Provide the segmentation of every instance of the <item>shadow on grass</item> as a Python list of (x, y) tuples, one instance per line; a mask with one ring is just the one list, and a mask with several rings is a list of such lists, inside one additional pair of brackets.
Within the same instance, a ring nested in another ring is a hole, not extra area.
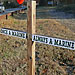
[(15, 13), (13, 17), (16, 19), (22, 20), (26, 20), (27, 18), (27, 14), (25, 13), (17, 13), (16, 15)]

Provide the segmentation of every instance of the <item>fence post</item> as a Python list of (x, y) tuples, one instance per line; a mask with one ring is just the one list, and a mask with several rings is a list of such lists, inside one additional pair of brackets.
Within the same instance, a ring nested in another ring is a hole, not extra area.
[(6, 21), (8, 18), (8, 14), (6, 14)]
[(27, 49), (28, 51), (27, 50), (28, 63), (28, 74), (26, 75), (35, 75), (35, 42), (32, 41), (32, 34), (35, 34), (36, 22), (36, 1), (28, 1), (27, 6), (27, 12), (28, 10), (27, 15), (27, 30), (28, 34), (27, 45)]
[(13, 12), (12, 11), (11, 16), (13, 16)]

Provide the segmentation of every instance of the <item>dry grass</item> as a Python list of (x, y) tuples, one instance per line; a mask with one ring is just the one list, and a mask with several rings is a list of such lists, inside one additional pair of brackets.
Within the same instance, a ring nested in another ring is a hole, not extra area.
[[(0, 35), (0, 75), (27, 75), (27, 61), (26, 63), (27, 59), (27, 41), (25, 40), (13, 37), (6, 36), (4, 35)], [(67, 65), (71, 64), (74, 65), (75, 65), (74, 62), (75, 64), (74, 58), (75, 60), (75, 52), (70, 50), (65, 49), (52, 46), (42, 44), (38, 43), (36, 43), (36, 51), (40, 53), (39, 54), (37, 57), (40, 59), (37, 61), (36, 62), (36, 75), (67, 75), (67, 69), (66, 71)], [(48, 36), (53, 37), (61, 38), (71, 40), (75, 40), (75, 33), (74, 33), (67, 27), (59, 23), (54, 19), (50, 19), (50, 15), (49, 13), (50, 7), (43, 7), (45, 8), (41, 7), (43, 8), (38, 8), (37, 11), (37, 19), (36, 34)], [(15, 14), (14, 17), (10, 17), (10, 15), (8, 20), (2, 19), (0, 22), (0, 28), (9, 28), (17, 30), (26, 31), (27, 31), (27, 25), (26, 14), (23, 12), (19, 14)]]

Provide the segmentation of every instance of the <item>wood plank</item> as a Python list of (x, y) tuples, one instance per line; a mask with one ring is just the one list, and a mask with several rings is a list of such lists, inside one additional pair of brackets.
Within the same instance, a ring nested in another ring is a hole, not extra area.
[(36, 1), (29, 1), (27, 4), (27, 10), (28, 8), (27, 12), (28, 10), (27, 19), (27, 27), (28, 37), (27, 42), (27, 46), (28, 52), (27, 50), (28, 63), (28, 74), (26, 75), (35, 75), (35, 42), (32, 42), (32, 34), (35, 34), (36, 22)]

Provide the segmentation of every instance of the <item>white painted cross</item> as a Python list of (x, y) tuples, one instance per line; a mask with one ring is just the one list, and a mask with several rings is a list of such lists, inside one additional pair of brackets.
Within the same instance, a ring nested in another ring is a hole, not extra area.
[[(42, 43), (50, 45), (64, 48), (72, 50), (75, 50), (75, 42), (73, 41), (66, 40), (55, 38), (45, 36), (37, 35), (32, 35), (32, 41), (39, 42), (37, 43)], [(9, 36), (18, 37), (24, 39), (28, 38), (27, 37), (27, 33), (25, 32), (14, 30), (5, 28), (1, 28), (0, 30), (0, 34), (9, 35)]]
[(0, 30), (0, 34), (8, 35), (11, 36), (18, 37), (24, 39), (26, 39), (26, 34), (28, 33), (24, 32), (15, 30), (5, 28), (1, 28)]
[(37, 35), (32, 35), (32, 41), (36, 41), (37, 42), (46, 44), (55, 46), (69, 49), (74, 50), (75, 50), (75, 42), (73, 41), (66, 40), (55, 38), (43, 36)]

